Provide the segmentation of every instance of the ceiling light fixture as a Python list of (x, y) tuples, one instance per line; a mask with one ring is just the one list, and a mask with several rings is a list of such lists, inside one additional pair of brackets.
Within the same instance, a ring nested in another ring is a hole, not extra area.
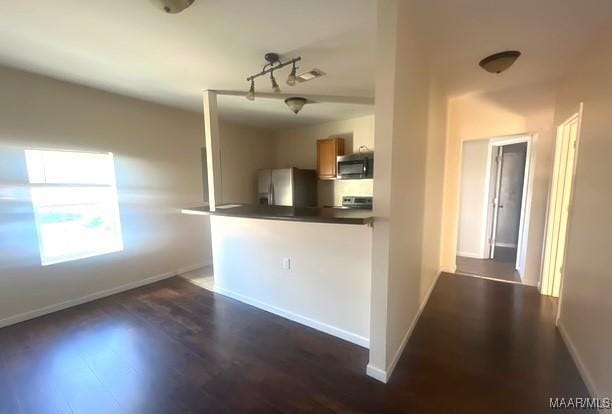
[(521, 55), (521, 52), (517, 51), (505, 51), (503, 52), (497, 53), (484, 58), (478, 63), (482, 68), (488, 72), (498, 74), (510, 68)]
[(251, 85), (249, 91), (246, 96), (247, 99), (251, 101), (255, 100), (255, 93), (254, 80), (251, 80)]
[(152, 4), (163, 11), (167, 13), (174, 14), (179, 13), (187, 8), (193, 4), (194, 0), (150, 0)]
[(251, 87), (246, 97), (250, 100), (255, 100), (254, 85), (254, 80), (259, 77), (270, 73), (271, 82), (272, 88), (275, 93), (280, 93), (280, 88), (274, 76), (274, 71), (282, 68), (288, 65), (293, 65), (292, 70), (287, 80), (287, 84), (291, 86), (295, 85), (297, 68), (296, 64), (301, 61), (301, 57), (297, 57), (285, 62), (281, 61), (279, 54), (275, 53), (266, 53), (264, 57), (267, 62), (263, 67), (261, 71), (248, 77), (245, 79), (251, 83)]
[(270, 72), (271, 76), (271, 82), (272, 88), (274, 93), (280, 93), (281, 91), (281, 90), (274, 76), (273, 71)]
[(291, 97), (284, 100), (286, 104), (291, 110), (293, 112), (297, 115), (307, 102), (307, 99), (306, 99), (302, 97)]
[(290, 86), (294, 86), (296, 83), (296, 72), (297, 68), (296, 67), (295, 62), (293, 62), (293, 66), (289, 76), (288, 77), (286, 83)]

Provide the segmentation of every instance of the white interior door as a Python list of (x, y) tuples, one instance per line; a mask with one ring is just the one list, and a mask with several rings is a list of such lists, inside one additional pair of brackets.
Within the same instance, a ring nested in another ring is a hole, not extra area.
[(492, 203), (492, 220), (491, 231), (489, 241), (490, 245), (489, 258), (493, 260), (495, 253), (496, 237), (498, 224), (498, 220), (500, 208), (501, 179), (503, 164), (502, 166), (503, 158), (503, 146), (499, 146), (497, 149), (497, 154), (495, 160), (495, 166), (496, 164), (494, 179), (494, 193)]
[(553, 173), (549, 199), (548, 214), (546, 228), (546, 237), (543, 260), (542, 277), (540, 288), (542, 294), (559, 297), (564, 266), (567, 232), (575, 163), (577, 142), (579, 131), (580, 115), (576, 114), (558, 127), (557, 132)]

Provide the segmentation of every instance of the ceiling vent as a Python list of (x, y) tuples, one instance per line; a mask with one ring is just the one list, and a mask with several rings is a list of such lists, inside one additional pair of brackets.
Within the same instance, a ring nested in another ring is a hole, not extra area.
[(323, 76), (327, 74), (326, 73), (319, 69), (315, 68), (307, 72), (300, 74), (296, 76), (296, 80), (301, 83), (309, 81)]

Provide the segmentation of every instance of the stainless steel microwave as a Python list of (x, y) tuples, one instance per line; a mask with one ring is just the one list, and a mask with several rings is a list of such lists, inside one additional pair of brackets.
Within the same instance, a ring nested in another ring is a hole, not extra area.
[(374, 160), (374, 156), (372, 152), (361, 152), (337, 157), (337, 179), (358, 179), (373, 178)]

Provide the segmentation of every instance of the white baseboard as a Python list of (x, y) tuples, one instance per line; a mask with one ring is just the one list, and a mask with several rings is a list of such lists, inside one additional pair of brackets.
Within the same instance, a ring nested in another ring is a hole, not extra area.
[(403, 338), (390, 363), (385, 370), (379, 368), (372, 365), (368, 364), (367, 369), (367, 374), (372, 377), (384, 383), (386, 383), (391, 376), (409, 340), (432, 293), (436, 285), (441, 273), (438, 273), (428, 290), (418, 309), (416, 314)]
[(370, 364), (368, 364), (366, 370), (367, 375), (381, 382), (386, 383), (388, 379), (387, 372), (376, 367)]
[(510, 284), (523, 285), (523, 283), (519, 281), (512, 281), (501, 279), (497, 279), (497, 278), (479, 275), (465, 272), (456, 272), (455, 274), (458, 276), (463, 276), (481, 279), (487, 280), (495, 282)]
[(459, 252), (459, 250), (456, 254), (457, 256), (470, 258), (481, 259), (485, 259), (482, 254), (478, 253), (466, 252)]
[(309, 318), (263, 302), (217, 286), (215, 286), (215, 292), (277, 315), (312, 328), (337, 337), (366, 348), (369, 348), (369, 338), (353, 333), (331, 325)]
[(102, 298), (149, 284), (178, 275), (179, 274), (202, 267), (204, 265), (194, 265), (181, 268), (176, 271), (167, 272), (136, 281), (125, 284), (112, 288), (96, 292), (74, 299), (18, 314), (0, 320), (0, 328), (8, 326), (48, 314)]
[(598, 393), (594, 383), (576, 349), (574, 345), (567, 332), (559, 320), (558, 328), (559, 332), (585, 384), (588, 390), (592, 397), (599, 398), (605, 397)]
[(212, 263), (208, 263), (206, 264), (200, 264), (188, 266), (177, 269), (176, 273), (179, 275), (197, 270), (203, 268), (207, 267), (212, 265)]

